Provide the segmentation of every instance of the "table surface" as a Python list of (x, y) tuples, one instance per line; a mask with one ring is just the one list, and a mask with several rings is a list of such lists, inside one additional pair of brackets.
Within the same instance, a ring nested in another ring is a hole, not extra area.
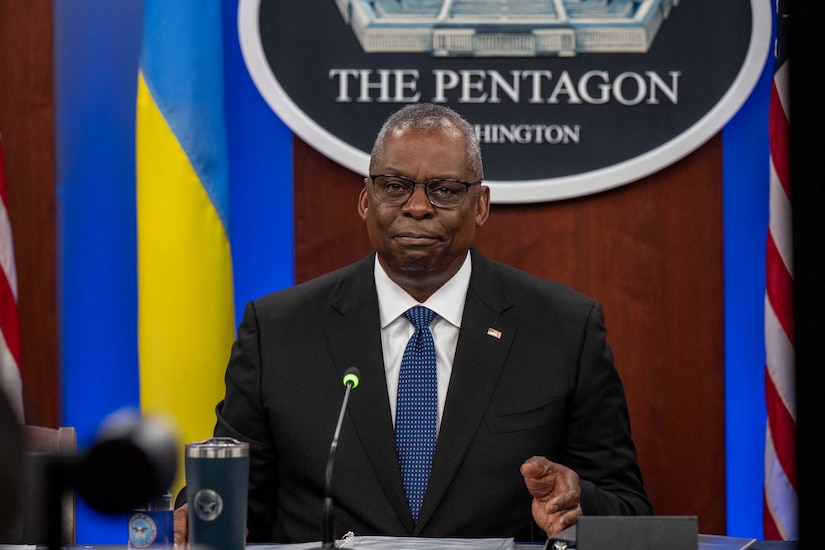
[[(747, 550), (795, 550), (799, 547), (797, 541), (755, 541)], [(124, 544), (99, 544), (89, 545), (79, 544), (60, 547), (66, 550), (125, 550), (129, 547)], [(292, 549), (296, 550), (309, 547), (302, 544), (249, 544), (247, 548), (258, 550)], [(0, 550), (19, 550), (28, 549), (45, 550), (47, 546), (21, 545), (6, 545), (0, 544)], [(514, 550), (536, 550), (543, 547), (543, 543), (517, 543)], [(711, 544), (703, 544), (700, 540), (699, 550), (713, 550), (721, 547)]]

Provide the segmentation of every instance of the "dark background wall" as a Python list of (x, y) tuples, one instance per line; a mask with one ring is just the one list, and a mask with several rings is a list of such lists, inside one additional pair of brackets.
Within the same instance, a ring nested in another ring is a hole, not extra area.
[(791, 176), (794, 211), (794, 268), (795, 286), (794, 303), (796, 344), (797, 398), (797, 450), (799, 489), (800, 546), (805, 550), (821, 547), (821, 527), (825, 504), (822, 499), (825, 489), (825, 476), (820, 455), (822, 428), (825, 424), (825, 409), (822, 402), (822, 392), (825, 387), (822, 353), (822, 337), (825, 332), (825, 217), (825, 181), (822, 174), (822, 147), (813, 136), (820, 135), (825, 124), (825, 106), (822, 99), (822, 91), (825, 86), (825, 74), (822, 70), (825, 39), (820, 25), (825, 18), (825, 3), (797, 1), (789, 3), (790, 21), (789, 37), (791, 102)]

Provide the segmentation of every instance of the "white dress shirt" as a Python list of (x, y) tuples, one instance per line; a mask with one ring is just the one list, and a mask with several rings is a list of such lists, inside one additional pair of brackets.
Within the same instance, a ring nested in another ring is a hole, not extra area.
[(438, 408), (437, 427), (440, 425), (448, 388), (471, 272), (471, 262), (469, 252), (465, 260), (457, 273), (422, 304), (391, 280), (376, 257), (374, 272), (379, 306), (382, 346), (387, 386), (393, 422), (395, 424), (397, 395), (401, 361), (407, 344), (414, 331), (414, 327), (403, 315), (405, 311), (416, 305), (422, 305), (434, 311), (436, 315), (430, 326), (436, 350), (437, 383), (438, 387)]

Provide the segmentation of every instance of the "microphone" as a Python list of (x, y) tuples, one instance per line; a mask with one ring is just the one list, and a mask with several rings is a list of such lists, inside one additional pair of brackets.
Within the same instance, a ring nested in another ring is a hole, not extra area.
[(332, 440), (326, 465), (323, 510), (323, 541), (322, 548), (335, 548), (335, 537), (333, 531), (333, 515), (334, 511), (332, 491), (332, 478), (334, 461), (334, 457), (338, 444), (339, 436), (351, 391), (359, 385), (360, 379), (360, 370), (354, 366), (346, 370), (342, 379), (343, 383), (346, 388), (337, 423)]
[(62, 500), (65, 490), (76, 489), (91, 508), (106, 514), (124, 513), (163, 494), (171, 484), (177, 470), (177, 437), (170, 425), (157, 419), (143, 419), (137, 411), (124, 409), (107, 416), (91, 449), (84, 454), (35, 453), (28, 456), (32, 476), (27, 489), (39, 501), (32, 513), (35, 520), (45, 525), (45, 539), (49, 550), (61, 549)]
[(172, 484), (177, 470), (177, 438), (169, 425), (159, 419), (143, 418), (135, 411), (124, 409), (108, 416), (105, 420), (92, 447), (78, 463), (75, 470), (74, 483), (90, 507), (106, 514), (116, 514), (125, 513), (164, 494)]

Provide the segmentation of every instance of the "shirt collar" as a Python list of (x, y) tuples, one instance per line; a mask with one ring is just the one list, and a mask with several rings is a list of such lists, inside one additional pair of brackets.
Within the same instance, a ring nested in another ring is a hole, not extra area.
[(415, 305), (424, 305), (455, 326), (460, 327), (472, 269), (469, 251), (462, 265), (458, 272), (435, 292), (422, 304), (418, 302), (396, 283), (391, 280), (378, 260), (377, 253), (374, 264), (374, 274), (379, 306), (381, 329), (385, 328), (407, 310)]

